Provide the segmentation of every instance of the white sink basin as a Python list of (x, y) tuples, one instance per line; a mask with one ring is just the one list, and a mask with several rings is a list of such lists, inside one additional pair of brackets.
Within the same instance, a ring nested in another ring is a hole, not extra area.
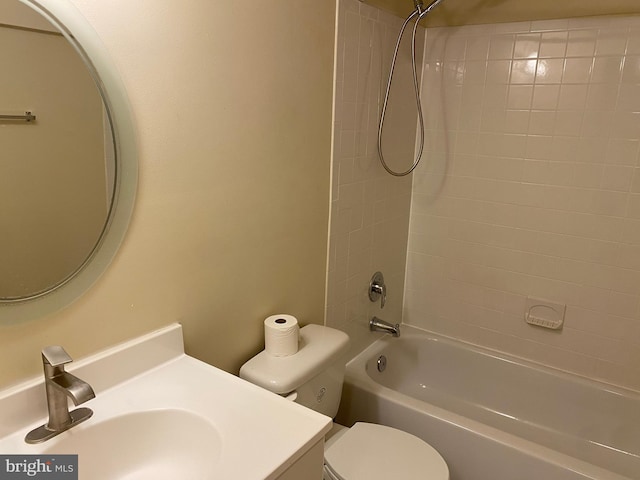
[(88, 422), (85, 429), (72, 429), (57, 441), (45, 444), (44, 454), (79, 454), (79, 469), (84, 477), (97, 480), (126, 479), (150, 479), (207, 478), (208, 472), (212, 471), (219, 459), (222, 445), (220, 434), (207, 419), (184, 410), (166, 409), (139, 412), (126, 414), (96, 423)]
[(68, 370), (91, 385), (97, 396), (81, 406), (93, 409), (93, 417), (44, 443), (32, 445), (24, 442), (24, 436), (32, 429), (46, 422), (46, 405), (42, 378), (0, 392), (0, 453), (5, 454), (77, 454), (79, 478), (88, 480), (237, 479), (276, 479), (322, 439), (331, 426), (331, 419), (291, 402), (184, 354), (180, 325), (174, 325), (70, 365)]

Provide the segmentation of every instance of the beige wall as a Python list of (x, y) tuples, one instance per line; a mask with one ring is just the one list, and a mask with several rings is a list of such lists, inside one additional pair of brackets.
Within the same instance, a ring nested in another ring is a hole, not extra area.
[(269, 314), (289, 311), (305, 323), (322, 323), (325, 291), (334, 24), (333, 2), (262, 2), (259, 9), (253, 3), (155, 0), (125, 1), (73, 0), (104, 41), (119, 68), (132, 103), (138, 135), (140, 174), (137, 202), (129, 231), (121, 250), (104, 276), (76, 303), (54, 315), (21, 324), (0, 326), (0, 384), (4, 386), (40, 372), (39, 349), (48, 344), (62, 344), (75, 358), (177, 320), (184, 325), (188, 353), (229, 371), (236, 371), (245, 360), (263, 347), (262, 320)]
[[(424, 104), (428, 114), (428, 158), (414, 175), (404, 322), (640, 391), (640, 17), (628, 16), (500, 24), (428, 30)], [(563, 329), (559, 332), (531, 326), (523, 322), (527, 295), (568, 305)]]

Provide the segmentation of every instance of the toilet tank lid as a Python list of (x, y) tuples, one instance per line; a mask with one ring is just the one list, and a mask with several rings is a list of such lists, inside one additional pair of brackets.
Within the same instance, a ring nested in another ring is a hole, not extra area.
[(264, 350), (244, 364), (240, 370), (240, 377), (277, 394), (285, 394), (291, 392), (312, 378), (342, 356), (347, 350), (349, 343), (349, 336), (340, 330), (313, 324), (300, 328), (300, 337), (298, 353), (283, 357), (277, 357), (269, 354)]

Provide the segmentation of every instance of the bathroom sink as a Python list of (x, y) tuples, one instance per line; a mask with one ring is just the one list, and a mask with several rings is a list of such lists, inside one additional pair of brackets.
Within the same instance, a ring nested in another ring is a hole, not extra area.
[(82, 405), (93, 410), (93, 417), (42, 443), (28, 445), (24, 440), (26, 433), (48, 421), (42, 377), (0, 392), (0, 453), (13, 455), (36, 454), (40, 455), (77, 454), (79, 480), (158, 479), (276, 479), (284, 475), (290, 478), (303, 478), (307, 475), (291, 477), (289, 472), (303, 463), (311, 451), (318, 452), (318, 472), (322, 467), (322, 444), (325, 434), (331, 427), (331, 419), (310, 410), (184, 354), (181, 325), (173, 325), (69, 365), (68, 370), (92, 386), (96, 396)]
[(88, 478), (98, 480), (146, 478), (152, 479), (207, 478), (207, 473), (214, 468), (220, 456), (222, 441), (219, 433), (208, 420), (187, 411), (174, 409), (133, 412), (93, 424), (85, 423), (83, 428), (72, 429), (63, 437), (53, 440), (42, 453), (47, 454), (78, 454), (79, 470)]

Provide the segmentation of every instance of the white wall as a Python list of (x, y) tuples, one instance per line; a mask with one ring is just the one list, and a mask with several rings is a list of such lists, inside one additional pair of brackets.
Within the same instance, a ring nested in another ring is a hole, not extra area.
[[(354, 352), (377, 337), (368, 331), (368, 321), (374, 314), (395, 324), (401, 320), (411, 183), (411, 177), (397, 178), (386, 173), (378, 161), (376, 144), (379, 115), (394, 45), (402, 22), (399, 18), (355, 0), (339, 0), (338, 5), (338, 24), (336, 56), (336, 78), (330, 240), (328, 278), (327, 325), (344, 330), (350, 335)], [(384, 151), (389, 164), (397, 170), (405, 170), (413, 163), (416, 117), (408, 45), (404, 45), (398, 61), (384, 133)], [(367, 290), (371, 277), (378, 270), (383, 272), (388, 289), (387, 303), (384, 310), (369, 301)], [(424, 36), (419, 36), (418, 45), (422, 45)]]
[[(594, 18), (428, 29), (424, 83), (424, 108), (428, 113), (429, 156), (414, 175), (404, 322), (615, 384), (640, 390), (640, 160), (640, 17)], [(560, 333), (526, 325), (523, 318), (527, 295), (567, 304), (565, 327)]]

